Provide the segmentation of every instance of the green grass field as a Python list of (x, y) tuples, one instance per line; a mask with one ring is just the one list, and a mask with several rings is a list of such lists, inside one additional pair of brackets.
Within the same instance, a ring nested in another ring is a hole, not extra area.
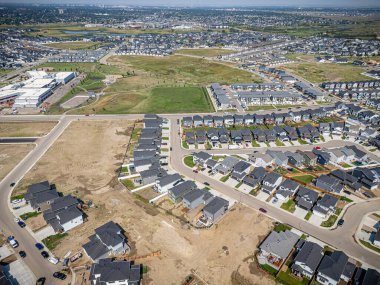
[(313, 182), (311, 181), (315, 178), (313, 176), (309, 175), (299, 175), (301, 176), (296, 176), (292, 177), (293, 179), (294, 180), (307, 184), (311, 182)]
[(296, 203), (292, 200), (288, 200), (288, 201), (282, 204), (281, 207), (283, 209), (292, 213), (295, 211)]
[(285, 66), (284, 69), (302, 77), (311, 82), (318, 83), (328, 81), (350, 81), (369, 80), (370, 78), (360, 74), (366, 70), (361, 67), (350, 64), (319, 63), (293, 63)]
[(104, 45), (104, 43), (96, 42), (90, 42), (76, 41), (74, 42), (61, 42), (46, 44), (46, 46), (47, 46), (59, 49), (77, 50), (96, 49)]
[(177, 54), (192, 55), (196, 56), (209, 57), (213, 57), (231, 54), (235, 52), (236, 51), (226, 49), (216, 48), (204, 48), (202, 49), (180, 49), (176, 51)]

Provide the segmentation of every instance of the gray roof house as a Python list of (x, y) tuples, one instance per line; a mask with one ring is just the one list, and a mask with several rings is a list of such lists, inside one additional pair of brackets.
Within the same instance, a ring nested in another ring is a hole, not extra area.
[(339, 193), (338, 194), (342, 192), (344, 187), (342, 183), (337, 179), (331, 176), (330, 176), (323, 174), (316, 179), (316, 187), (318, 187), (324, 190), (335, 193)]
[(274, 151), (268, 150), (266, 153), (271, 156), (274, 160), (274, 163), (278, 166), (286, 166), (288, 163), (288, 158), (283, 152), (279, 151)]
[(275, 172), (269, 172), (264, 178), (262, 182), (262, 191), (268, 194), (272, 194), (279, 185), (281, 184), (282, 180), (282, 176), (279, 174)]
[(290, 197), (294, 196), (300, 186), (300, 184), (294, 181), (289, 179), (285, 179), (278, 187), (278, 188), (275, 195), (277, 199), (284, 201), (287, 201)]
[(291, 271), (292, 269), (293, 274), (298, 275), (305, 276), (310, 279), (311, 279), (315, 272), (323, 256), (322, 247), (319, 245), (310, 241), (300, 240), (296, 247), (298, 251), (295, 257), (291, 266)]
[(192, 190), (196, 189), (197, 188), (196, 184), (192, 181), (189, 181), (189, 180), (182, 183), (178, 184), (170, 189), (169, 188), (168, 195), (169, 193), (169, 198), (175, 203), (179, 202), (183, 197), (186, 194)]
[(197, 207), (205, 201), (203, 199), (206, 193), (206, 191), (199, 189), (194, 189), (183, 196), (182, 203), (183, 201), (183, 206), (189, 209), (193, 209)]
[(251, 164), (246, 162), (242, 160), (240, 160), (233, 168), (233, 170), (230, 176), (238, 181), (241, 181), (250, 170), (251, 168)]
[(154, 186), (155, 190), (161, 193), (169, 192), (168, 191), (168, 190), (176, 185), (182, 181), (182, 180), (181, 176), (177, 173), (174, 174), (168, 175), (167, 175), (157, 179), (155, 184)]
[(264, 262), (269, 265), (277, 269), (279, 269), (286, 258), (288, 257), (294, 246), (298, 242), (299, 236), (292, 232), (288, 230), (279, 232), (272, 231), (267, 238), (263, 241), (259, 247), (260, 251), (260, 255), (258, 257), (260, 263)]
[(31, 205), (33, 209), (39, 211), (47, 206), (57, 198), (59, 197), (54, 184), (50, 185), (49, 181), (44, 181), (39, 183), (33, 184), (28, 187), (27, 192), (25, 195), (25, 200)]
[(296, 195), (296, 198), (295, 198), (297, 206), (306, 210), (310, 211), (317, 200), (318, 198), (318, 193), (315, 191), (305, 187), (300, 187)]
[(240, 161), (238, 158), (231, 156), (226, 156), (223, 161), (218, 165), (217, 164), (216, 171), (217, 171), (225, 175), (226, 174), (233, 170), (233, 167)]
[(141, 277), (141, 266), (137, 264), (132, 265), (130, 261), (117, 261), (110, 258), (100, 259), (96, 262), (91, 265), (90, 271), (90, 275), (89, 279), (92, 285), (103, 285), (114, 284), (135, 285), (139, 285)]
[(348, 261), (348, 256), (344, 252), (340, 251), (335, 251), (329, 255), (325, 255), (322, 260), (318, 268), (318, 273), (315, 279), (322, 284), (329, 284), (334, 285), (338, 284), (341, 278), (346, 265)]
[(126, 238), (122, 232), (122, 229), (118, 225), (111, 221), (95, 229), (95, 234), (89, 237), (89, 242), (83, 245), (83, 248), (85, 252), (92, 261), (95, 262), (100, 259), (104, 258), (112, 254), (119, 254), (124, 253), (129, 250), (129, 246), (127, 245)]
[(335, 213), (336, 207), (338, 200), (336, 197), (326, 194), (322, 197), (322, 198), (318, 200), (316, 205), (313, 208), (313, 213), (323, 218), (325, 218), (332, 213)]
[(206, 221), (205, 224), (208, 225), (215, 223), (226, 212), (227, 212), (229, 205), (229, 201), (226, 200), (220, 197), (216, 196), (207, 204), (205, 206), (202, 211), (204, 217)]
[(207, 160), (211, 159), (212, 157), (211, 155), (205, 152), (201, 151), (202, 152), (194, 153), (193, 156), (193, 161), (196, 165), (197, 164), (201, 166), (204, 166)]

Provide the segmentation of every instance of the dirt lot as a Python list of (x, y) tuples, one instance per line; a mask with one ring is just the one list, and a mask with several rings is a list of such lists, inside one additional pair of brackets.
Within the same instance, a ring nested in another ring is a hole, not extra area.
[(15, 145), (0, 145), (0, 180), (4, 178), (29, 152), (34, 148), (34, 145), (30, 144), (19, 144)]
[(37, 137), (45, 135), (50, 132), (50, 131), (58, 122), (2, 122), (0, 125), (0, 137)]
[[(116, 171), (121, 164), (131, 130), (132, 121), (95, 121), (93, 122), (76, 122), (71, 125), (35, 167), (30, 171), (22, 182), (24, 190), (27, 183), (47, 179), (56, 184), (58, 190), (66, 194), (73, 193), (85, 201), (93, 201), (94, 207), (85, 210), (88, 221), (71, 231), (54, 251), (55, 255), (61, 258), (69, 251), (74, 252), (81, 249), (81, 245), (87, 242), (95, 228), (111, 220), (121, 225), (124, 230), (131, 248), (130, 255), (144, 255), (160, 250), (161, 256), (136, 260), (149, 268), (141, 284), (181, 284), (187, 275), (193, 273), (209, 284), (273, 284), (275, 283), (255, 267), (253, 255), (259, 242), (268, 232), (271, 226), (271, 221), (255, 211), (242, 206), (236, 207), (224, 217), (218, 225), (208, 230), (198, 230), (191, 228), (167, 212), (149, 204), (143, 199), (126, 191), (116, 180)], [(89, 261), (83, 258), (76, 265)], [(146, 196), (152, 194), (148, 191), (140, 193)]]

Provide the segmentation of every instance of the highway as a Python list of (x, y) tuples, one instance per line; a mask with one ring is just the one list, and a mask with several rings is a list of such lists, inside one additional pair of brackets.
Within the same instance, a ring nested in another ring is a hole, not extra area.
[[(380, 269), (380, 256), (363, 248), (355, 242), (353, 236), (363, 217), (366, 213), (380, 209), (380, 200), (372, 200), (368, 202), (359, 203), (349, 207), (345, 215), (345, 223), (342, 227), (332, 230), (324, 229), (313, 225), (302, 219), (257, 199), (253, 196), (245, 194), (209, 177), (199, 173), (195, 176), (191, 169), (183, 165), (182, 158), (193, 151), (182, 149), (178, 134), (179, 128), (177, 120), (189, 114), (168, 114), (162, 116), (171, 120), (171, 142), (172, 150), (170, 166), (181, 174), (202, 183), (207, 181), (213, 189), (254, 209), (262, 207), (268, 210), (268, 216), (276, 220), (290, 225), (332, 246), (344, 251), (349, 255), (372, 267)], [(31, 168), (38, 161), (72, 121), (82, 120), (123, 119), (138, 119), (143, 118), (143, 114), (133, 114), (129, 115), (92, 115), (88, 116), (78, 115), (30, 115), (24, 116), (20, 115), (0, 116), (0, 121), (60, 121), (48, 135), (38, 139), (35, 147), (0, 183), (0, 223), (4, 232), (13, 234), (20, 243), (20, 249), (24, 249), (28, 255), (25, 261), (38, 278), (42, 276), (50, 278), (48, 284), (55, 284), (60, 282), (51, 279), (52, 273), (59, 268), (42, 259), (38, 250), (34, 246), (35, 241), (26, 229), (21, 229), (14, 221), (14, 217), (9, 208), (9, 200), (12, 189), (10, 183), (20, 181)], [(254, 149), (238, 149), (236, 150), (211, 150), (210, 153), (229, 153), (233, 154), (252, 153)], [(327, 147), (336, 147), (340, 145), (354, 144), (346, 141), (332, 141), (322, 144)], [(286, 147), (287, 150), (310, 149), (311, 145)], [(257, 148), (256, 151), (263, 151), (267, 148)]]

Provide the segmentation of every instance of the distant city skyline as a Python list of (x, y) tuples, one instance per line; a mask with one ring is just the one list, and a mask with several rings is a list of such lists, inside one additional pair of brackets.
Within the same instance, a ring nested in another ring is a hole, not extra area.
[(312, 0), (310, 1), (302, 0), (237, 0), (233, 1), (229, 0), (210, 0), (206, 1), (200, 0), (142, 0), (138, 1), (126, 0), (110, 0), (106, 1), (102, 0), (68, 0), (63, 3), (58, 0), (0, 0), (0, 4), (48, 4), (61, 4), (106, 5), (145, 6), (162, 6), (185, 7), (247, 7), (264, 6), (293, 7), (345, 7), (349, 8), (356, 7), (380, 7), (380, 1), (370, 0), (337, 0), (333, 1), (329, 0)]

